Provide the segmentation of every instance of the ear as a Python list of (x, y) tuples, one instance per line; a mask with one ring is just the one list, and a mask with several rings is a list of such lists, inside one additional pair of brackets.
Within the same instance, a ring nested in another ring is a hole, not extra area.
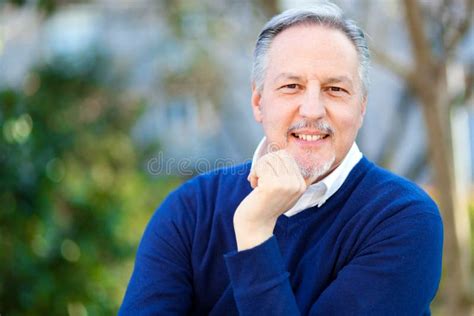
[(361, 127), (362, 126), (366, 111), (367, 101), (367, 95), (365, 95), (362, 100), (361, 103), (360, 123), (359, 127)]
[(261, 103), (261, 93), (256, 87), (255, 83), (252, 83), (252, 93), (251, 100), (252, 108), (255, 120), (260, 123), (262, 123), (263, 115), (262, 116)]

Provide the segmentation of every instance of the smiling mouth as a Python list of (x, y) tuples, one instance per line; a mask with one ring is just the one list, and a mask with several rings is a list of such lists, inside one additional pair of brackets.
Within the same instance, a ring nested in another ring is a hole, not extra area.
[(330, 136), (328, 135), (330, 134), (311, 134), (295, 133), (291, 133), (292, 136), (298, 139), (306, 141), (316, 141), (320, 140), (325, 139)]

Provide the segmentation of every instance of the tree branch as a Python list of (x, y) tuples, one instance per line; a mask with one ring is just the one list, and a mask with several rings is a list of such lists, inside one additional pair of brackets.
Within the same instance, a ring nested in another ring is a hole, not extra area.
[(465, 14), (463, 18), (459, 24), (455, 33), (450, 37), (445, 40), (445, 48), (446, 56), (452, 54), (460, 40), (461, 40), (470, 28), (471, 22), (471, 13), (474, 7), (474, 0), (466, 0), (465, 9)]
[(434, 65), (434, 57), (430, 48), (427, 35), (424, 29), (424, 20), (418, 0), (404, 0), (404, 4), (406, 19), (408, 27), (408, 32), (410, 36), (412, 47), (413, 52), (417, 66), (418, 67), (424, 65)]
[(412, 84), (413, 79), (414, 75), (413, 71), (410, 70), (412, 67), (405, 65), (391, 56), (375, 47), (371, 47), (371, 51), (373, 55), (376, 62), (387, 68), (402, 79), (408, 83), (406, 84)]

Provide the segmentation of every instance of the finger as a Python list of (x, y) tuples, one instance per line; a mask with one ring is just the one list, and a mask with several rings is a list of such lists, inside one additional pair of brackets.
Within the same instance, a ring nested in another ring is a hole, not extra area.
[(298, 165), (296, 161), (292, 155), (286, 151), (284, 151), (284, 153), (283, 157), (287, 160), (286, 165), (291, 170), (290, 173), (295, 176), (295, 181), (297, 181), (302, 188), (306, 188), (307, 186), (306, 182), (301, 173), (300, 167)]
[(271, 161), (275, 158), (273, 153), (268, 153), (263, 156), (257, 160), (255, 168), (255, 172), (257, 177), (259, 178), (267, 176), (276, 176), (277, 174), (276, 170), (273, 165), (275, 164)]
[(253, 167), (251, 168), (249, 174), (247, 178), (247, 181), (250, 182), (250, 186), (254, 189), (258, 186), (258, 179), (257, 172), (254, 170), (256, 169), (255, 166), (251, 166)]
[(250, 186), (253, 188), (251, 189), (255, 189), (258, 185), (258, 178), (256, 174), (254, 173), (256, 172), (251, 172), (253, 173), (249, 176)]
[(256, 176), (255, 173), (255, 165), (252, 165), (248, 176), (247, 179), (249, 182), (251, 179), (251, 178)]
[(278, 176), (279, 172), (278, 174), (274, 161), (270, 161), (270, 159), (268, 159), (264, 161), (265, 165), (267, 166), (267, 170), (268, 170), (267, 174), (270, 173), (274, 176)]
[(299, 169), (293, 157), (285, 150), (282, 150), (276, 153), (278, 160), (277, 162), (280, 167), (280, 178), (282, 182), (283, 180), (287, 186), (294, 188), (298, 190), (294, 192), (299, 192), (303, 193), (306, 189), (306, 185)]
[(281, 152), (282, 159), (286, 160), (285, 161), (285, 164), (291, 174), (295, 174), (299, 176), (301, 176), (301, 173), (299, 168), (293, 156), (285, 150)]
[(288, 166), (288, 160), (287, 155), (285, 151), (277, 151), (279, 152), (275, 152), (275, 164), (278, 174), (285, 175), (289, 175), (294, 172), (293, 171), (291, 167), (292, 166)]
[(266, 154), (257, 160), (254, 169), (253, 167), (250, 175), (249, 175), (251, 186), (255, 189), (262, 181), (271, 179), (276, 177), (276, 171), (273, 167), (269, 160), (272, 158), (270, 154)]

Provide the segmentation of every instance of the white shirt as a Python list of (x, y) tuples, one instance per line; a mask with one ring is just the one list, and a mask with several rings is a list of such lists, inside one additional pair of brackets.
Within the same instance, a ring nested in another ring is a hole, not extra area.
[[(289, 217), (316, 205), (320, 207), (340, 188), (355, 165), (359, 162), (362, 157), (362, 155), (356, 143), (354, 142), (351, 148), (338, 167), (331, 172), (328, 176), (316, 183), (310, 185), (293, 207), (284, 213), (285, 215)], [(263, 154), (263, 146), (267, 137), (263, 137), (254, 153), (252, 161), (252, 166), (254, 166), (256, 162)]]

